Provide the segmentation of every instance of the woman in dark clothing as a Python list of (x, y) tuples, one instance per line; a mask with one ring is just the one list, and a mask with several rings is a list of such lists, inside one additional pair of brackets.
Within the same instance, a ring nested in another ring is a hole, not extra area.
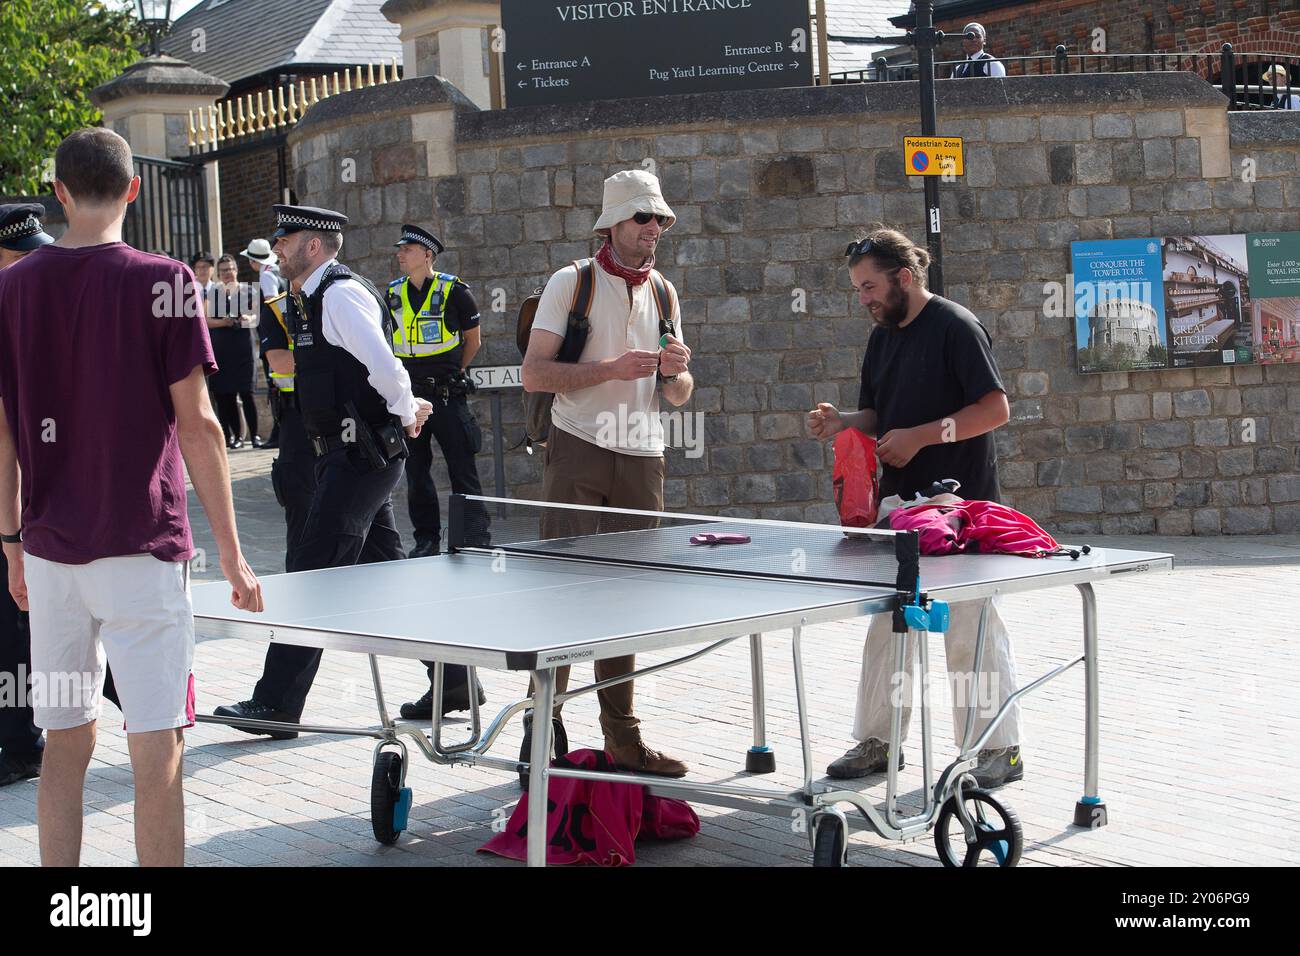
[(241, 302), (249, 295), (237, 280), (237, 263), (233, 256), (223, 254), (217, 266), (219, 284), (212, 294), (208, 316), (209, 333), (218, 369), (209, 379), (209, 384), (226, 437), (228, 448), (235, 449), (243, 446), (238, 402), (242, 403), (244, 420), (254, 447), (261, 447), (263, 441), (257, 434), (257, 410), (253, 399), (254, 355), (252, 338), (241, 312)]

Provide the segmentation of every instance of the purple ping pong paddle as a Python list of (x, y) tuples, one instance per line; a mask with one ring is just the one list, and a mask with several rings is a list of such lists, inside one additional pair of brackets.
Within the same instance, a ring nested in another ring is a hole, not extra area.
[(750, 536), (737, 533), (701, 533), (690, 537), (690, 544), (695, 545), (738, 544), (749, 543), (751, 540)]

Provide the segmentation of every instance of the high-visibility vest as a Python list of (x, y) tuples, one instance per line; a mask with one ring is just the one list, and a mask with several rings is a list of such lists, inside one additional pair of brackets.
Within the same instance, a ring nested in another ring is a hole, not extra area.
[(461, 344), (459, 332), (452, 332), (446, 328), (446, 311), (449, 298), (457, 277), (435, 272), (428, 294), (418, 310), (412, 306), (409, 296), (410, 283), (407, 277), (395, 280), (388, 286), (388, 305), (393, 318), (393, 347), (397, 358), (423, 358), (437, 355), (453, 350)]
[[(292, 353), (294, 345), (294, 336), (289, 332), (284, 314), (284, 301), (287, 297), (287, 293), (283, 292), (264, 301), (272, 312), (285, 333), (288, 344), (288, 350)], [(273, 385), (283, 393), (292, 393), (294, 389), (294, 374), (283, 375), (270, 370), (269, 374)]]

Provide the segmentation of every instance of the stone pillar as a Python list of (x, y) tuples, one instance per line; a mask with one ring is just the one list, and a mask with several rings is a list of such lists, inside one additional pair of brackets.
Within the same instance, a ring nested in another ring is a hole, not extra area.
[[(90, 95), (91, 101), (102, 111), (104, 124), (124, 137), (138, 156), (165, 159), (189, 156), (188, 133), (190, 111), (211, 106), (230, 89), (224, 81), (195, 69), (184, 61), (165, 55), (138, 60), (116, 78), (94, 89)], [(217, 165), (214, 161), (205, 167), (209, 230), (208, 248), (221, 250), (220, 198)]]
[(490, 29), (500, 23), (500, 3), (483, 0), (388, 0), (380, 10), (386, 18), (399, 25), (403, 51), (404, 79), (436, 75), (447, 79), (481, 109), (491, 109), (490, 63)]

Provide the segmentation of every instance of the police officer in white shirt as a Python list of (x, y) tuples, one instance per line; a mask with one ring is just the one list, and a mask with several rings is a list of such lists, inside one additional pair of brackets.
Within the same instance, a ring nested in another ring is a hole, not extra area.
[[(407, 449), (403, 436), (415, 437), (431, 412), (432, 404), (413, 395), (408, 374), (393, 352), (391, 322), (383, 297), (370, 283), (337, 262), (347, 218), (338, 212), (312, 207), (276, 205), (277, 229), (272, 238), (283, 276), (290, 281), (289, 331), (293, 337), (294, 399), (316, 455), (316, 487), (302, 534), (291, 545), (285, 568), (290, 572), (404, 559), (390, 495), (402, 478)], [(297, 723), (321, 659), (321, 650), (274, 643), (268, 650), (263, 674), (250, 700), (215, 709), (220, 716)], [(247, 730), (280, 739), (297, 737), (293, 731)]]
[(952, 78), (985, 77), (1006, 77), (1006, 70), (1003, 64), (985, 51), (986, 33), (985, 28), (976, 21), (966, 25), (963, 31), (962, 46), (967, 59), (953, 69)]

